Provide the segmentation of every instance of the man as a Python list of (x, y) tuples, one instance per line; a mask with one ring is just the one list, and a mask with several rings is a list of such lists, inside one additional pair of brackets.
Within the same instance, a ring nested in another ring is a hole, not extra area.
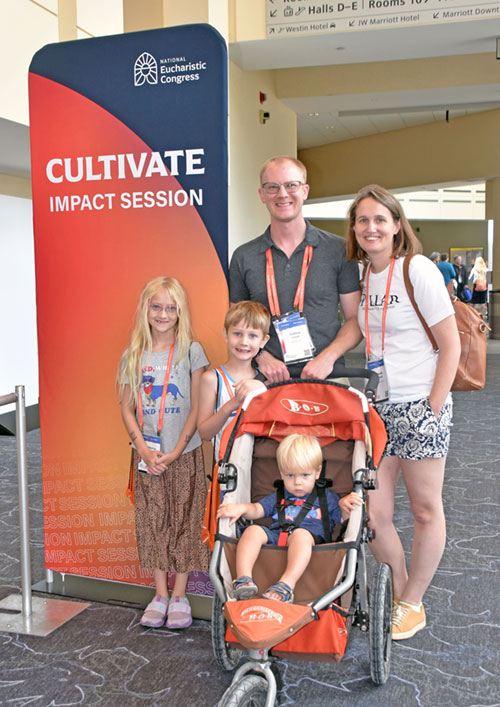
[(453, 295), (453, 291), (454, 281), (456, 276), (455, 269), (448, 259), (448, 253), (440, 253), (440, 261), (436, 264), (441, 273), (444, 279), (444, 281), (450, 295)]
[(435, 251), (430, 254), (429, 258), (436, 266), (440, 260), (440, 253), (436, 251)]
[(462, 256), (458, 255), (454, 257), (454, 261), (453, 266), (455, 270), (456, 279), (457, 285), (457, 289), (456, 294), (459, 299), (466, 302), (468, 301), (464, 293), (464, 288), (468, 281), (467, 270), (465, 266), (462, 261)]
[[(259, 301), (269, 308), (273, 317), (270, 340), (256, 358), (259, 369), (272, 383), (295, 377), (324, 379), (329, 376), (336, 361), (362, 339), (356, 320), (360, 299), (358, 266), (353, 262), (345, 262), (345, 239), (315, 228), (303, 218), (302, 206), (308, 195), (309, 189), (305, 167), (301, 162), (286, 156), (269, 159), (261, 169), (260, 197), (270, 213), (270, 225), (263, 235), (237, 248), (231, 260), (229, 289), (231, 303), (247, 299)], [(338, 316), (339, 300), (343, 311), (345, 322), (341, 328)]]

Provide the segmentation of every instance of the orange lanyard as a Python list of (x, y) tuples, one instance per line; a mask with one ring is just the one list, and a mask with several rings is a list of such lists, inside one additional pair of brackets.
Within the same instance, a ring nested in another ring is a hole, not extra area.
[[(271, 313), (274, 317), (280, 317), (280, 309), (275, 277), (274, 266), (272, 256), (272, 250), (270, 247), (266, 252), (266, 283), (269, 306)], [(312, 259), (313, 248), (310, 244), (305, 246), (300, 279), (295, 296), (293, 306), (302, 313), (304, 306), (305, 286), (305, 282), (309, 266)]]
[[(382, 356), (383, 356), (385, 345), (385, 338), (386, 318), (391, 284), (395, 262), (395, 258), (391, 258), (387, 280), (385, 297), (383, 306), (382, 323)], [(369, 287), (369, 277), (371, 269), (371, 262), (367, 269), (366, 278), (365, 311), (365, 329), (366, 351), (366, 355), (369, 356), (371, 352), (368, 317)]]
[[(159, 436), (162, 429), (165, 410), (165, 404), (172, 362), (175, 345), (175, 338), (174, 342), (170, 348), (168, 357), (167, 364), (163, 386), (160, 407), (157, 432), (157, 436)], [(138, 407), (139, 425), (142, 432), (144, 424), (142, 398), (139, 391), (138, 402)], [(144, 349), (138, 362), (138, 371), (139, 379), (140, 381), (142, 372), (141, 367)]]
[(221, 376), (225, 387), (230, 399), (234, 398), (234, 389), (229, 381), (228, 376), (225, 371), (223, 367), (222, 366), (216, 370), (218, 371), (218, 372)]

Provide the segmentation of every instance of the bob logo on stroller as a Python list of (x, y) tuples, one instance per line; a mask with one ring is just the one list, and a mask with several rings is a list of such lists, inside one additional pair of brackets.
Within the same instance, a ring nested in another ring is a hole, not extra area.
[(277, 621), (280, 625), (283, 620), (283, 615), (276, 612), (262, 605), (253, 605), (246, 609), (241, 613), (240, 622), (245, 623), (268, 621)]
[(328, 405), (321, 403), (314, 402), (306, 400), (296, 400), (288, 398), (284, 398), (280, 400), (281, 405), (289, 412), (311, 415), (319, 415), (329, 410)]
[(260, 598), (257, 603), (254, 599), (226, 603), (223, 610), (229, 625), (229, 630), (225, 639), (259, 650), (263, 648), (267, 649), (289, 639), (295, 633), (315, 619), (315, 615), (311, 607), (286, 604), (280, 606), (280, 614), (274, 608), (274, 601)]

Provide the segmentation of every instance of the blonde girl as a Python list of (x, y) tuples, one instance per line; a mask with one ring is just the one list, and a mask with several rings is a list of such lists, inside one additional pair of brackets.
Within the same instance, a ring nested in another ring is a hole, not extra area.
[(481, 316), (485, 316), (487, 312), (487, 279), (486, 279), (488, 268), (487, 264), (481, 256), (477, 256), (475, 259), (474, 264), (469, 276), (469, 280), (472, 281), (473, 287), (473, 293), (470, 302)]
[[(186, 628), (192, 623), (191, 610), (186, 594), (188, 575), (191, 570), (207, 570), (209, 553), (201, 541), (201, 529), (206, 492), (204, 465), (200, 438), (196, 430), (199, 383), (208, 361), (201, 345), (192, 339), (189, 308), (186, 292), (180, 283), (172, 277), (157, 277), (147, 282), (140, 295), (134, 326), (129, 345), (121, 357), (118, 378), (122, 418), (137, 453), (137, 464), (135, 478), (135, 512), (137, 544), (140, 566), (153, 571), (156, 594), (141, 617), (141, 625), (150, 627)], [(167, 574), (173, 567), (175, 580), (171, 598), (168, 593)]]

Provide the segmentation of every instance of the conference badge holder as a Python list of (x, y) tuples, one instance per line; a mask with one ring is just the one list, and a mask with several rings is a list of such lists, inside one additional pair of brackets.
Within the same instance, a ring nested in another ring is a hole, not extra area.
[(308, 361), (312, 359), (314, 354), (315, 348), (309, 330), (306, 317), (297, 308), (272, 320), (279, 340), (283, 355), (283, 360), (286, 365)]
[(374, 371), (378, 376), (378, 384), (375, 399), (375, 403), (379, 403), (387, 401), (389, 398), (389, 389), (383, 357), (381, 357), (375, 354), (369, 354), (367, 357), (367, 368)]
[[(148, 448), (154, 451), (161, 451), (160, 437), (158, 436), (143, 434), (143, 438)], [(143, 473), (147, 473), (147, 465), (145, 461), (139, 456), (138, 467), (138, 471)], [(131, 445), (136, 448), (134, 444)]]

